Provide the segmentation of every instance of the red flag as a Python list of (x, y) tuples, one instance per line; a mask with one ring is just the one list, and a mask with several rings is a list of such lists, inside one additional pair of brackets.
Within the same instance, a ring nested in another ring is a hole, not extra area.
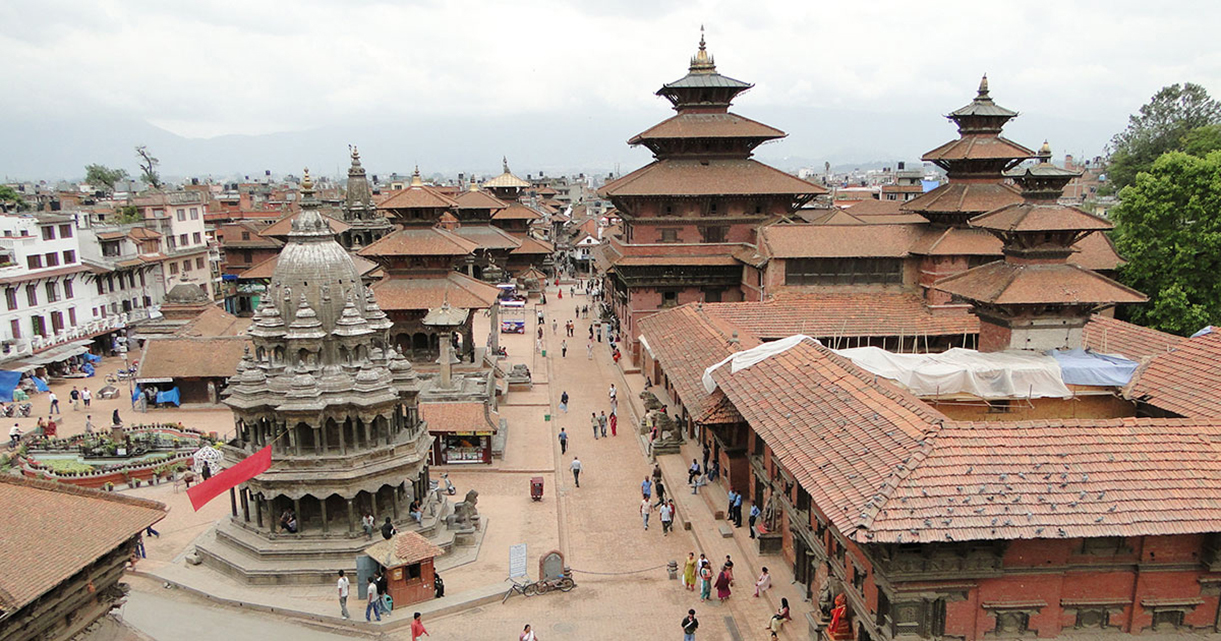
[(270, 468), (272, 462), (271, 457), (271, 446), (268, 445), (240, 462), (192, 488), (188, 489), (187, 493), (193, 507), (197, 511), (212, 499), (230, 489), (255, 477)]

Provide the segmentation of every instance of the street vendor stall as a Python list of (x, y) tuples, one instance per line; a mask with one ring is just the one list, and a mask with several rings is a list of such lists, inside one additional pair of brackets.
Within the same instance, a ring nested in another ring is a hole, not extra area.
[(387, 592), (394, 607), (399, 608), (434, 598), (434, 583), (435, 577), (434, 558), (444, 554), (443, 550), (415, 532), (402, 532), (389, 539), (375, 543), (365, 550), (365, 554), (379, 564), (387, 580)]
[(424, 421), (430, 434), (435, 436), (431, 465), (477, 463), (490, 464), (492, 460), (492, 439), (496, 432), (499, 421), (498, 415), (485, 406), (482, 401), (461, 402), (424, 402), (419, 405), (420, 418)]

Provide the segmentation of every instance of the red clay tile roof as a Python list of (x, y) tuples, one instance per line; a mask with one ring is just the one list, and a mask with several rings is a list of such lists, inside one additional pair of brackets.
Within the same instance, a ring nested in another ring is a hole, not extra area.
[(1090, 270), (1101, 271), (1116, 270), (1126, 262), (1119, 254), (1108, 235), (1101, 233), (1095, 233), (1085, 236), (1072, 247), (1077, 251), (1069, 257), (1068, 262)]
[(389, 569), (418, 563), (424, 560), (435, 558), (443, 555), (445, 551), (414, 531), (404, 531), (397, 534), (390, 540), (381, 540), (365, 549), (364, 553)]
[(1007, 205), (1021, 203), (1023, 199), (1016, 187), (998, 182), (978, 183), (960, 181), (944, 184), (901, 205), (901, 211), (912, 213), (984, 213)]
[(868, 535), (853, 537), (862, 542), (925, 542), (951, 540), (1087, 538), (1091, 537), (1166, 535), (1216, 531), (1221, 514), (1216, 488), (1221, 486), (1221, 423), (1189, 420), (1127, 418), (976, 423), (947, 422), (912, 463), (867, 529)]
[[(1212, 332), (1197, 337), (1182, 339), (1169, 351), (1154, 355), (1148, 363), (1139, 369), (1124, 393), (1127, 398), (1142, 401), (1171, 413), (1187, 417), (1221, 417), (1221, 333), (1215, 327)], [(1155, 342), (1150, 346), (1151, 350), (1163, 347)]]
[(436, 208), (447, 209), (457, 206), (455, 201), (432, 187), (425, 185), (418, 185), (397, 191), (377, 205), (378, 209), (388, 210), (405, 209), (432, 209)]
[(218, 337), (182, 338), (154, 338), (147, 341), (137, 375), (137, 379), (152, 378), (227, 378), (234, 375), (238, 363), (251, 343), (246, 337)]
[(930, 336), (976, 334), (979, 328), (978, 319), (964, 308), (934, 311), (926, 307), (921, 296), (913, 293), (871, 292), (852, 292), (798, 293), (782, 293), (762, 302), (714, 303), (704, 305), (704, 311), (749, 334), (764, 340), (772, 340), (803, 333), (815, 337), (894, 336)]
[(732, 343), (733, 328), (704, 312), (708, 305), (688, 304), (652, 315), (641, 321), (640, 328), (652, 354), (660, 362), (677, 394), (678, 398), (693, 418), (711, 420), (727, 418), (725, 414), (716, 410), (717, 403), (704, 389), (701, 380), (705, 368), (741, 349), (757, 346), (760, 341), (748, 335), (740, 335), (737, 344)]
[(706, 165), (699, 160), (683, 159), (666, 159), (656, 161), (603, 186), (599, 193), (605, 197), (660, 196), (743, 195), (767, 194), (801, 196), (827, 193), (825, 188), (799, 179), (784, 172), (753, 160), (731, 159), (713, 159)]
[(447, 302), (453, 307), (468, 309), (484, 309), (495, 303), (499, 290), (494, 286), (455, 272), (450, 272), (445, 277), (425, 278), (414, 278), (400, 277), (384, 278), (371, 286), (379, 306), (384, 310), (421, 310), (437, 308)]
[(1081, 304), (1137, 303), (1148, 299), (1143, 294), (1094, 272), (1070, 264), (1017, 264), (1004, 261), (996, 261), (939, 280), (933, 285), (937, 289), (969, 300), (1002, 305), (1026, 305), (1050, 303)]
[(627, 144), (637, 145), (652, 139), (700, 138), (749, 138), (763, 140), (779, 139), (786, 136), (785, 132), (733, 113), (715, 113), (707, 114), (685, 113), (674, 116), (631, 138)]
[(1084, 346), (1097, 352), (1119, 354), (1133, 360), (1139, 360), (1164, 354), (1186, 339), (1183, 337), (1166, 333), (1106, 316), (1094, 315), (1083, 329), (1083, 342)]
[(515, 249), (521, 245), (522, 241), (498, 227), (488, 224), (473, 224), (458, 227), (452, 233), (476, 245), (476, 249), (503, 250), (510, 250)]
[(486, 192), (479, 190), (468, 190), (455, 195), (453, 198), (460, 210), (465, 209), (480, 209), (497, 210), (506, 208), (510, 205)]
[(358, 256), (465, 256), (478, 249), (480, 244), (449, 231), (436, 227), (428, 228), (405, 228), (394, 232), (357, 251)]
[(760, 253), (776, 258), (882, 257), (899, 258), (907, 256), (910, 248), (920, 232), (917, 227), (906, 225), (792, 224), (780, 224), (763, 227), (760, 231)]
[(946, 143), (924, 154), (922, 161), (952, 161), (966, 159), (1022, 159), (1034, 157), (1035, 152), (1003, 137), (990, 134), (968, 134)]
[(510, 252), (511, 254), (520, 255), (550, 255), (555, 251), (554, 246), (550, 242), (534, 238), (529, 235), (521, 239), (521, 245)]
[(47, 269), (35, 270), (25, 273), (3, 278), (0, 278), (0, 284), (13, 284), (41, 279), (46, 279), (75, 274), (94, 270), (90, 266), (83, 264), (78, 264), (54, 269)]
[(982, 230), (952, 227), (948, 228), (926, 226), (922, 235), (912, 246), (911, 253), (919, 255), (965, 255), (1002, 257), (1003, 242), (990, 233)]
[(153, 230), (141, 227), (137, 227), (130, 230), (128, 234), (129, 237), (137, 240), (149, 240), (161, 238), (162, 234)]
[[(260, 235), (267, 237), (287, 237), (291, 231), (292, 221), (300, 214), (298, 213), (280, 219), (270, 225), (261, 231)], [(333, 233), (338, 234), (350, 229), (350, 225), (329, 216), (323, 215)]]
[(846, 201), (838, 205), (855, 216), (888, 215), (897, 215), (903, 213), (901, 210), (902, 201), (881, 200), (870, 198), (857, 201)]
[(166, 512), (165, 506), (157, 502), (42, 480), (30, 480), (5, 474), (0, 476), (0, 533), (0, 554), (9, 570), (0, 576), (0, 612), (9, 613), (27, 605), (163, 518)]
[(923, 185), (909, 185), (887, 184), (881, 186), (881, 193), (923, 193)]
[(542, 214), (537, 211), (518, 202), (514, 202), (506, 208), (496, 212), (492, 216), (492, 220), (537, 220), (542, 218)]
[(1060, 205), (1054, 201), (1038, 204), (1028, 201), (1005, 206), (975, 217), (969, 221), (970, 227), (1000, 231), (1038, 231), (1091, 230), (1100, 231), (1112, 229), (1113, 225), (1105, 219), (1077, 208)]
[(210, 305), (197, 316), (178, 329), (175, 334), (181, 337), (190, 337), (199, 336), (204, 337), (227, 336), (235, 336), (243, 334), (252, 322), (252, 318), (240, 318), (214, 305)]
[(471, 402), (419, 402), (419, 411), (421, 419), (426, 422), (428, 431), (432, 433), (445, 433), (483, 431), (495, 431), (499, 421), (495, 412), (489, 412), (493, 424), (488, 424), (488, 419), (485, 415), (485, 403), (478, 401)]
[(712, 377), (757, 434), (768, 444), (777, 460), (806, 489), (838, 530), (850, 537), (868, 522), (866, 510), (885, 501), (884, 497), (903, 476), (904, 465), (916, 465), (914, 458), (944, 417), (898, 387), (863, 371), (813, 341), (806, 341), (732, 374), (729, 367), (718, 368)]
[(116, 231), (112, 232), (101, 232), (96, 234), (97, 238), (104, 241), (115, 240), (119, 240), (128, 237), (128, 233), (120, 231)]

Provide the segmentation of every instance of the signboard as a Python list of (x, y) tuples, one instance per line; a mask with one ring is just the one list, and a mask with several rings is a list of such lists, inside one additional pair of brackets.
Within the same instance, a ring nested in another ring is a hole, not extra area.
[(509, 578), (514, 579), (520, 577), (527, 577), (527, 545), (523, 543), (511, 546), (510, 551), (510, 573)]

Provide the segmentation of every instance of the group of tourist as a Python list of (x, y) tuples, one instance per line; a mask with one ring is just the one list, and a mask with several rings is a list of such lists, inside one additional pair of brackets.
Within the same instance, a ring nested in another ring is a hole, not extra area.
[[(666, 499), (666, 492), (659, 465), (655, 467), (651, 477), (646, 476), (641, 485), (642, 499), (640, 510), (644, 529), (648, 531), (650, 514), (654, 508), (658, 509), (663, 531), (663, 536), (668, 536), (672, 529), (677, 516), (677, 508), (673, 499)], [(655, 492), (657, 496), (657, 503), (653, 504), (650, 497)]]

